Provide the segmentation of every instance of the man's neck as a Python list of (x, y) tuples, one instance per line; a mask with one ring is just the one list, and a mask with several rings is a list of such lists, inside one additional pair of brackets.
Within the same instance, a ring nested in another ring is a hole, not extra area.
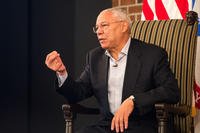
[(119, 46), (110, 50), (109, 51), (110, 55), (116, 60), (118, 60), (118, 57), (121, 51), (128, 41), (129, 37), (127, 38), (122, 41), (121, 42), (121, 43), (116, 46)]

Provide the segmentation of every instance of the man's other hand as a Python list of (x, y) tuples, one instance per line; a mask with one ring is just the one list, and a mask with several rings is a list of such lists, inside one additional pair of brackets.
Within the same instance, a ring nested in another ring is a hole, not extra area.
[(53, 51), (47, 55), (46, 58), (45, 63), (49, 69), (50, 69), (56, 72), (60, 75), (63, 75), (67, 73), (66, 69), (60, 57), (60, 55), (57, 51)]
[(123, 132), (125, 131), (123, 130), (128, 128), (128, 120), (129, 116), (133, 111), (134, 107), (134, 103), (132, 99), (131, 98), (127, 98), (121, 105), (117, 111), (116, 112), (112, 120), (111, 126), (111, 130), (114, 130), (118, 133), (119, 132)]

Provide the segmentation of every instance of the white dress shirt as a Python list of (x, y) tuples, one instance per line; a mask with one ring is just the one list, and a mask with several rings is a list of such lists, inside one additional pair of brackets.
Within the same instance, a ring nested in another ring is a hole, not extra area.
[(122, 94), (124, 79), (125, 71), (127, 60), (128, 51), (130, 44), (130, 40), (132, 39), (129, 39), (126, 44), (123, 48), (119, 54), (118, 59), (116, 60), (113, 58), (112, 57), (108, 51), (105, 52), (106, 55), (110, 57), (109, 63), (108, 80), (108, 99), (111, 113), (115, 114), (116, 111), (120, 106), (122, 102)]

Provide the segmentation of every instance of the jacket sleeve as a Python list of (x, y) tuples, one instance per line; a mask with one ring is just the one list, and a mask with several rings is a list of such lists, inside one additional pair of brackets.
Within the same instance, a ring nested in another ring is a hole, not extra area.
[(75, 103), (85, 99), (93, 95), (93, 91), (90, 80), (90, 76), (89, 59), (89, 54), (87, 54), (86, 59), (86, 64), (84, 70), (81, 75), (77, 80), (75, 80), (69, 75), (64, 83), (61, 87), (58, 87), (57, 79), (56, 81), (55, 88), (56, 86), (56, 91), (60, 94), (64, 96), (70, 103)]
[(154, 60), (153, 67), (152, 71), (153, 70), (152, 74), (153, 78), (152, 81), (155, 87), (145, 92), (139, 93), (134, 94), (135, 98), (135, 105), (139, 111), (140, 114), (143, 114), (147, 112), (155, 106), (152, 106), (156, 103), (164, 102), (165, 103), (170, 103), (174, 104), (178, 102), (180, 97), (180, 93), (178, 88), (177, 81), (174, 76), (171, 70), (169, 65), (167, 53), (166, 51), (162, 49), (156, 56), (157, 58)]

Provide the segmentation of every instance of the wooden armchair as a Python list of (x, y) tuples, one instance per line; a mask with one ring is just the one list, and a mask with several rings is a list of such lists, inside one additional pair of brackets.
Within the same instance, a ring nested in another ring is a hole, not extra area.
[[(192, 91), (194, 87), (194, 75), (195, 57), (197, 37), (197, 26), (198, 22), (197, 21), (198, 15), (194, 12), (191, 11), (187, 13), (187, 20), (180, 20), (176, 19), (172, 20), (165, 20), (157, 21), (159, 20), (149, 21), (133, 21), (132, 26), (131, 33), (132, 37), (149, 43), (157, 45), (164, 48), (168, 52), (169, 58), (170, 66), (176, 77), (178, 81), (179, 88), (181, 93), (181, 98), (179, 103), (175, 105), (171, 105), (162, 103), (155, 105), (158, 122), (158, 133), (168, 133), (172, 131), (176, 133), (188, 133), (192, 132), (192, 118), (190, 114), (191, 110), (192, 100)], [(66, 133), (72, 133), (72, 120), (71, 105), (63, 105), (64, 116), (66, 123)], [(84, 110), (86, 110), (82, 113), (98, 113), (98, 110), (85, 108), (82, 106), (77, 106), (73, 107), (72, 106), (72, 110), (79, 113)]]
[(139, 21), (133, 22), (132, 27), (132, 37), (144, 41), (148, 43), (154, 44), (164, 48), (168, 53), (169, 58), (170, 66), (176, 77), (178, 81), (179, 88), (181, 93), (181, 97), (180, 101), (177, 105), (159, 104), (155, 104), (157, 115), (159, 129), (158, 127), (158, 133), (167, 133), (170, 131), (167, 129), (173, 129), (175, 133), (190, 133), (192, 129), (192, 118), (190, 114), (191, 110), (192, 100), (192, 91), (194, 87), (194, 76), (195, 56), (197, 40), (197, 30), (198, 20), (197, 22), (198, 17), (197, 13), (191, 11), (187, 13), (187, 20), (180, 20), (176, 19), (172, 20), (159, 20), (161, 21), (156, 20), (152, 21)]

